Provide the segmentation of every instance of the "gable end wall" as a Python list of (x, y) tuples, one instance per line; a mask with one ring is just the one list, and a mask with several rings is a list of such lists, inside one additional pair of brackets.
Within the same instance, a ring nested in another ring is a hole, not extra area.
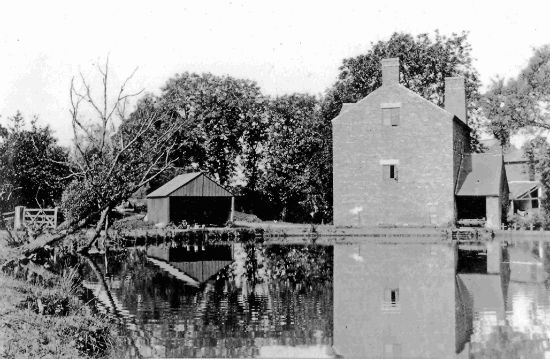
[[(334, 211), (334, 224), (359, 226), (387, 224), (410, 225), (445, 225), (454, 220), (454, 176), (455, 158), (453, 150), (453, 122), (449, 114), (400, 86), (383, 86), (356, 104), (340, 117), (333, 121)], [(400, 122), (398, 127), (383, 126), (381, 116), (381, 107), (382, 103), (401, 103)], [(398, 182), (383, 180), (380, 160), (398, 160)]]

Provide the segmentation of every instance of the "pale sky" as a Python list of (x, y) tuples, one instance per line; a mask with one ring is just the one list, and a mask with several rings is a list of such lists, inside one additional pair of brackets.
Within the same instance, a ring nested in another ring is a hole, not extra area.
[(526, 65), (533, 48), (550, 42), (549, 1), (488, 1), (396, 0), (383, 2), (355, 1), (171, 1), (53, 1), (15, 1), (3, 3), (0, 18), (0, 123), (19, 110), (28, 118), (37, 114), (43, 123), (49, 123), (62, 144), (68, 144), (71, 138), (68, 94), (70, 79), (79, 73), (90, 74), (95, 63), (109, 56), (114, 79), (119, 81), (139, 67), (131, 88), (155, 92), (172, 76), (185, 71), (210, 72), (255, 80), (265, 93), (274, 95), (296, 92), (321, 93), (334, 82), (342, 59), (366, 52), (372, 41), (387, 39), (395, 30), (415, 34), (439, 30), (443, 35), (468, 30), (477, 69), (485, 86), (495, 75), (514, 76)]

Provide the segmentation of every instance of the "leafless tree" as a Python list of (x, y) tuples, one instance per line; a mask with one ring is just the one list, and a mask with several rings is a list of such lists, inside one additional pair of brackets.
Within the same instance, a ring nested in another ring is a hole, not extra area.
[[(87, 192), (82, 198), (92, 198), (93, 202), (85, 213), (70, 218), (60, 225), (59, 230), (52, 234), (44, 234), (25, 247), (25, 252), (29, 253), (46, 245), (51, 245), (95, 222), (95, 228), (91, 238), (81, 251), (86, 253), (99, 237), (105, 226), (109, 212), (136, 191), (173, 166), (176, 159), (175, 154), (178, 144), (173, 139), (183, 128), (185, 121), (168, 121), (166, 115), (153, 99), (145, 106), (139, 106), (129, 115), (125, 112), (143, 91), (128, 92), (127, 88), (136, 71), (125, 79), (114, 96), (110, 96), (110, 75), (108, 59), (104, 65), (98, 65), (97, 70), (101, 80), (101, 84), (98, 96), (94, 96), (94, 88), (82, 73), (71, 81), (70, 88), (71, 120), (74, 137), (74, 150), (71, 156), (71, 172), (69, 176), (73, 179), (73, 187), (82, 192)], [(184, 111), (180, 115), (185, 116)]]

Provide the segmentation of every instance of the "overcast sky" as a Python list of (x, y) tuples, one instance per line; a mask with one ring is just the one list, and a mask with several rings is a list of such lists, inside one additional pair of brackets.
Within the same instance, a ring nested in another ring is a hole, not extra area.
[(387, 39), (395, 30), (415, 33), (439, 31), (444, 34), (468, 30), (477, 69), (485, 86), (495, 75), (514, 76), (525, 65), (534, 47), (550, 43), (549, 1), (410, 1), (334, 1), (330, 2), (268, 1), (55, 1), (14, 1), (3, 4), (0, 19), (0, 123), (19, 109), (27, 118), (37, 114), (43, 123), (49, 123), (63, 144), (71, 139), (68, 90), (71, 77), (81, 72), (90, 74), (95, 64), (109, 56), (115, 81), (121, 79), (139, 67), (131, 88), (155, 92), (170, 76), (183, 71), (211, 72), (256, 80), (266, 94), (280, 94), (298, 92), (320, 93), (333, 83), (342, 59), (365, 52), (373, 41)]

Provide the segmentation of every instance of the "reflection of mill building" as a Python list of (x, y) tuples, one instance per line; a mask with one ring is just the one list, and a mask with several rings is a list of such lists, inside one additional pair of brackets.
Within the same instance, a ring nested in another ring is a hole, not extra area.
[[(455, 245), (437, 244), (412, 244), (386, 245), (382, 244), (336, 245), (334, 251), (334, 351), (345, 358), (468, 358), (475, 350), (479, 350), (479, 343), (496, 330), (497, 326), (504, 320), (509, 279), (509, 271), (505, 270), (504, 255), (499, 241), (478, 247), (457, 249)], [(475, 255), (482, 251), (477, 268), (461, 268), (462, 256)]]
[(454, 358), (465, 350), (471, 328), (471, 305), (465, 286), (455, 274), (456, 249), (450, 246), (432, 245), (375, 245), (335, 246), (334, 251), (334, 348), (336, 352), (346, 358)]
[(503, 209), (506, 205), (508, 189), (502, 156), (487, 154), (475, 154), (470, 151), (470, 128), (467, 123), (464, 80), (460, 78), (445, 78), (445, 108), (441, 108), (400, 84), (399, 59), (384, 59), (382, 63), (382, 86), (358, 102), (344, 104), (340, 113), (333, 121), (334, 223), (338, 225), (371, 225), (390, 224), (413, 225), (448, 225), (458, 219), (486, 219), (489, 227), (500, 227)]

